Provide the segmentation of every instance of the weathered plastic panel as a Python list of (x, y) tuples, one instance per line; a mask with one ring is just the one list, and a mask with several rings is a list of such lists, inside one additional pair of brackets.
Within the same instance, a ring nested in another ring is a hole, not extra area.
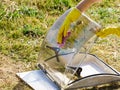
[[(57, 35), (58, 31), (66, 16), (70, 10), (68, 10), (55, 22), (48, 32), (42, 44), (38, 60), (38, 62), (42, 67), (42, 68), (46, 70), (55, 81), (63, 88), (74, 88), (78, 87), (89, 86), (98, 84), (105, 83), (112, 81), (115, 81), (117, 78), (119, 81), (119, 73), (115, 70), (110, 67), (102, 61), (96, 57), (96, 56), (85, 53), (79, 53), (75, 54), (77, 52), (81, 51), (81, 49), (95, 34), (101, 27), (99, 24), (94, 21), (84, 14), (79, 18), (79, 20), (71, 25), (71, 33), (72, 33), (68, 39), (67, 40), (65, 45), (61, 48), (57, 42)], [(83, 68), (82, 69), (82, 73), (81, 71), (80, 76), (81, 78), (76, 77), (74, 74), (77, 69), (79, 67)], [(94, 79), (94, 83), (92, 84), (88, 81), (91, 80)], [(72, 70), (68, 67), (72, 67), (77, 68), (74, 70)], [(88, 82), (89, 83), (84, 84), (84, 82)], [(102, 79), (106, 77), (109, 77), (105, 79)], [(102, 81), (100, 82), (99, 79), (104, 81)], [(73, 59), (74, 54), (75, 56)], [(110, 77), (111, 79), (111, 80), (109, 79)], [(98, 77), (98, 81), (97, 79)]]

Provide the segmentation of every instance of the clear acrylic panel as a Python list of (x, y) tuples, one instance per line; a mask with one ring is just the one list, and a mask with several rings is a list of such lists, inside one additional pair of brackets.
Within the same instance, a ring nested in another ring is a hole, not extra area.
[[(80, 60), (80, 56), (78, 59), (77, 56), (79, 54), (75, 54), (80, 51), (81, 51), (85, 44), (85, 43), (89, 41), (101, 27), (99, 24), (94, 21), (84, 14), (81, 15), (78, 21), (72, 23), (70, 31), (71, 34), (70, 35), (67, 39), (66, 42), (62, 48), (57, 42), (56, 37), (57, 39), (57, 34), (61, 25), (63, 22), (66, 16), (70, 10), (68, 10), (55, 22), (48, 32), (45, 39), (42, 44), (38, 60), (38, 62), (50, 75), (60, 86), (65, 87), (71, 82), (72, 82), (77, 79), (80, 78), (79, 74), (77, 74), (82, 70), (81, 68), (77, 66), (78, 65), (83, 61), (86, 56), (86, 54), (82, 55)], [(77, 65), (76, 65), (75, 63), (77, 63)], [(77, 73), (75, 72), (79, 72)]]

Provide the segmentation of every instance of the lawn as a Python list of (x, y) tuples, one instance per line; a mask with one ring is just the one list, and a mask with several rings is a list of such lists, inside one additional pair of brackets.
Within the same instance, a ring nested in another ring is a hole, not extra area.
[[(61, 15), (68, 9), (75, 6), (80, 0), (0, 0), (0, 52), (0, 89), (3, 90), (31, 90), (31, 89), (17, 78), (16, 79), (15, 73), (28, 70), (38, 69), (36, 66), (38, 55), (40, 48), (41, 44), (45, 37), (45, 35), (49, 29), (57, 19)], [(94, 20), (104, 27), (113, 26), (120, 26), (120, 0), (103, 0), (103, 2), (98, 4), (96, 4), (89, 8), (85, 13)], [(102, 59), (107, 63), (119, 71), (120, 71), (120, 38), (114, 35), (110, 35), (103, 39), (99, 38), (94, 45), (90, 52), (91, 53), (96, 55)], [(110, 90), (110, 89), (106, 87), (102, 89), (101, 88), (97, 88), (97, 90)]]

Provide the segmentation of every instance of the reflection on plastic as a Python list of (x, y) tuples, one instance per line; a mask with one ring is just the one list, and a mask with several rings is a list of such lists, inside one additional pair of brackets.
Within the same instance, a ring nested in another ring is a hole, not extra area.
[[(81, 47), (83, 47), (86, 42), (95, 35), (95, 31), (96, 32), (102, 27), (83, 13), (76, 22), (72, 23), (70, 31), (68, 37), (64, 38), (63, 44), (59, 45), (57, 42), (57, 35), (58, 31), (64, 20), (66, 16), (69, 12), (71, 10), (68, 10), (55, 22), (48, 32), (45, 39), (42, 44), (39, 56), (39, 60), (38, 60), (42, 67), (46, 69), (51, 76), (60, 86), (65, 88), (67, 84), (81, 77), (79, 75), (82, 69), (77, 70), (78, 72), (73, 75), (74, 72), (77, 68), (74, 69), (68, 68), (73, 65), (75, 68), (74, 64), (76, 61), (77, 60), (78, 65), (79, 64), (81, 59), (76, 59), (73, 60), (73, 57), (75, 53), (80, 51)], [(83, 56), (81, 58), (85, 56), (83, 54)], [(61, 75), (62, 77), (62, 78), (60, 77)]]

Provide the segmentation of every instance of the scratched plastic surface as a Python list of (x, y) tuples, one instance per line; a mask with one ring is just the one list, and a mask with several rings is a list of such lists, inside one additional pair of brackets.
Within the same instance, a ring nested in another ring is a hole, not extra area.
[[(63, 47), (61, 48), (59, 44), (57, 42), (57, 34), (61, 25), (63, 22), (67, 14), (69, 13), (70, 9), (67, 11), (57, 20), (56, 21), (52, 26), (46, 35), (45, 39), (42, 44), (41, 47), (41, 48), (40, 52), (39, 57), (40, 62), (41, 60), (45, 60), (51, 57), (56, 55), (57, 54), (66, 54), (74, 52), (76, 52), (80, 51), (81, 47), (83, 47), (85, 43), (91, 39), (95, 34), (99, 29), (100, 31), (101, 26), (97, 23), (84, 14), (82, 14), (77, 22), (72, 23), (69, 37), (65, 41), (65, 43)], [(47, 53), (45, 54), (42, 53)]]
[[(64, 45), (65, 46), (61, 48), (65, 49), (69, 49), (67, 48), (78, 50), (82, 47), (85, 43), (86, 42), (92, 37), (96, 34), (94, 33), (102, 27), (97, 23), (84, 14), (82, 14), (77, 22), (72, 23), (71, 26), (70, 33), (71, 33), (67, 39)], [(53, 25), (48, 32), (46, 37), (45, 41), (51, 45), (53, 47), (59, 47), (59, 43), (58, 45), (57, 41), (56, 37), (57, 39), (57, 34), (61, 25), (63, 22), (66, 16), (69, 11), (70, 10), (66, 11), (67, 12), (63, 14)]]
[[(69, 75), (75, 73), (66, 69), (68, 69), (67, 66), (72, 66), (72, 63), (76, 62), (74, 61), (76, 60), (72, 60), (75, 53), (79, 51), (80, 51), (81, 47), (83, 47), (86, 42), (90, 40), (101, 27), (99, 24), (94, 21), (84, 14), (81, 15), (78, 21), (72, 23), (70, 31), (70, 35), (65, 41), (65, 43), (63, 47), (60, 46), (57, 42), (57, 35), (58, 31), (66, 16), (70, 10), (68, 10), (55, 22), (48, 32), (41, 46), (41, 49), (39, 54), (38, 63), (40, 63), (42, 67), (43, 67), (48, 70), (49, 73), (53, 75), (51, 76), (62, 86), (67, 85), (71, 78), (68, 77), (72, 75)], [(67, 74), (67, 76), (65, 75), (64, 77), (63, 73)], [(57, 77), (59, 76), (63, 77), (61, 78)], [(73, 62), (71, 63), (69, 65), (69, 62)], [(61, 80), (62, 79), (64, 80)]]
[[(70, 10), (68, 10), (54, 23), (48, 32), (40, 48), (41, 48), (40, 51), (38, 61), (39, 64), (41, 65), (42, 69), (47, 71), (47, 75), (49, 75), (51, 79), (57, 83), (61, 88), (68, 89), (78, 88), (81, 87), (94, 86), (105, 83), (113, 81), (120, 80), (120, 76), (119, 72), (109, 66), (101, 60), (95, 56), (93, 55), (88, 54), (85, 52), (81, 52), (82, 49), (87, 42), (89, 47), (89, 41), (94, 35), (95, 37), (95, 33), (101, 29), (101, 26), (97, 23), (84, 14), (82, 14), (82, 15), (77, 22), (72, 23), (70, 31), (70, 36), (67, 38), (65, 38), (65, 43), (63, 47), (60, 47), (56, 40), (58, 31), (66, 16)], [(77, 52), (79, 52), (80, 50), (80, 53), (74, 54)]]

